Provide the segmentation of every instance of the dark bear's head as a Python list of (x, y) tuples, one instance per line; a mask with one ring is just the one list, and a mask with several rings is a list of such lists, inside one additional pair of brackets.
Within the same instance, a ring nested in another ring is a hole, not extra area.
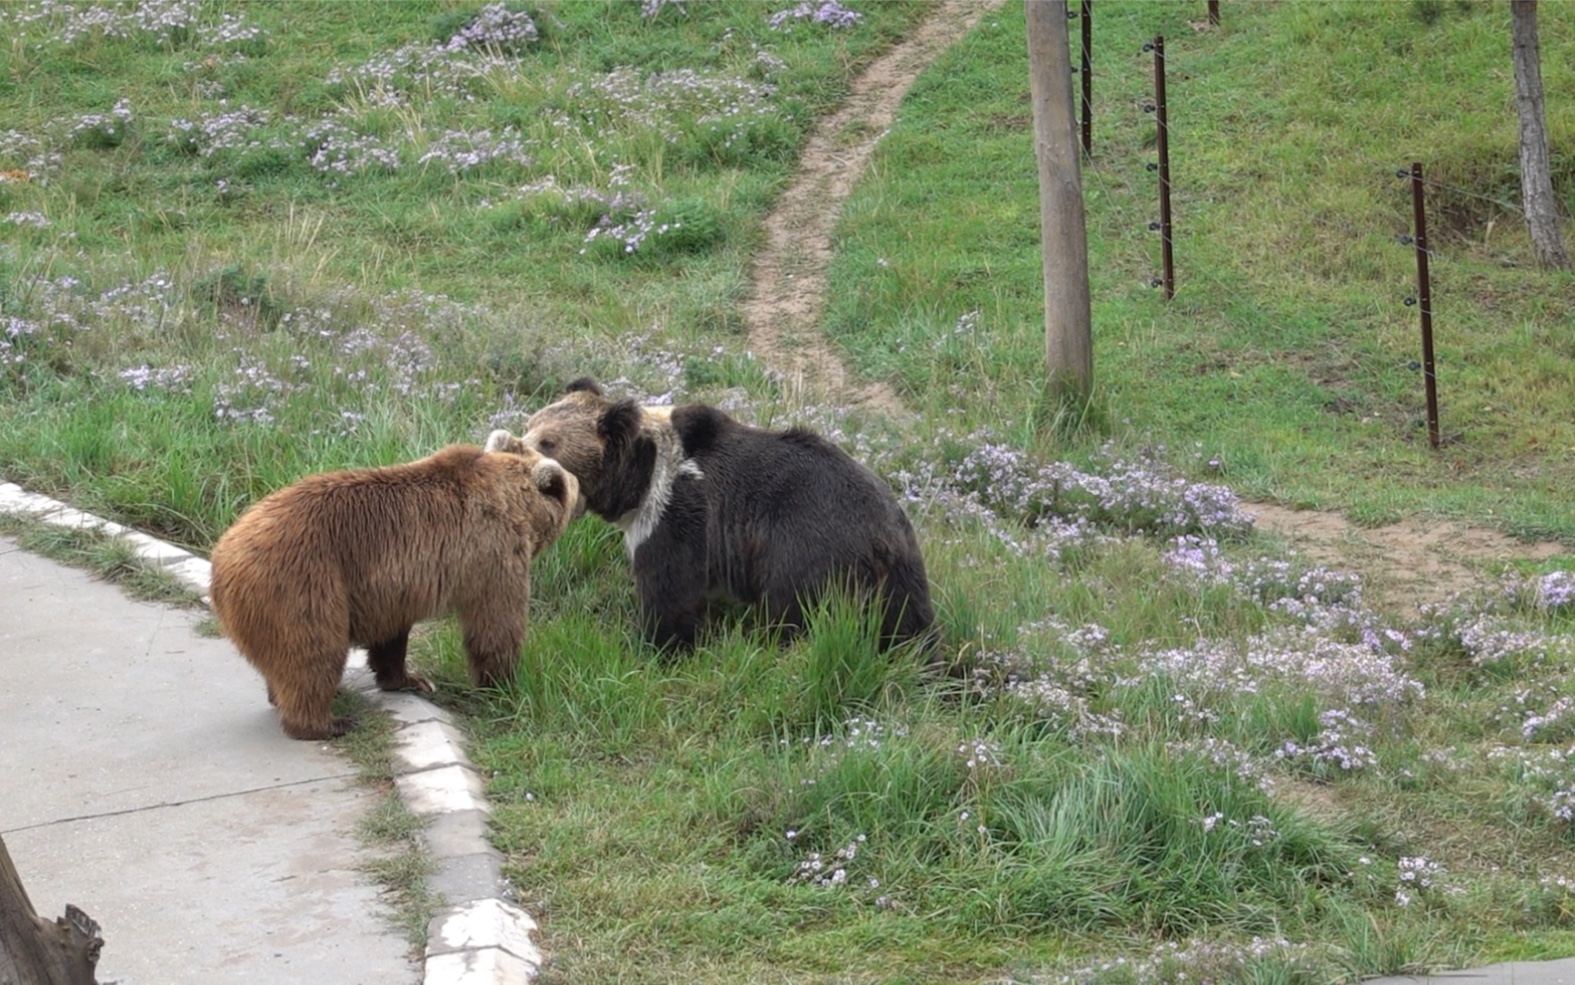
[(555, 460), (576, 477), (588, 508), (611, 520), (638, 505), (654, 459), (654, 443), (641, 433), (647, 422), (647, 412), (631, 397), (615, 401), (606, 397), (594, 381), (587, 377), (570, 382), (561, 398), (537, 411), (528, 419), (523, 436), (517, 437), (504, 430), (493, 431), (485, 444), (488, 451), (529, 450)]

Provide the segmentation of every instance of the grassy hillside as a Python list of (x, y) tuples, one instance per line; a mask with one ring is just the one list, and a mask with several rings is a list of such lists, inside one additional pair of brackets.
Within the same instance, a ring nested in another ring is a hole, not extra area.
[[(763, 10), (624, 2), (572, 2), (517, 16), (502, 12), (460, 37), (480, 7), (438, 3), (341, 4), (310, 17), (288, 7), (171, 2), (86, 8), (12, 5), (1, 10), (0, 109), (0, 220), (0, 301), (9, 320), (0, 357), (0, 412), (17, 425), (0, 431), (0, 471), (36, 490), (68, 496), (200, 549), (256, 495), (310, 469), (412, 457), (442, 442), (484, 434), (489, 420), (559, 386), (568, 371), (621, 377), (630, 358), (651, 363), (642, 382), (658, 393), (681, 384), (687, 358), (709, 361), (712, 345), (734, 341), (745, 260), (760, 216), (815, 115), (836, 103), (850, 73), (921, 13), (915, 4), (879, 4), (852, 31), (793, 16), (773, 27)], [(704, 373), (722, 383), (758, 380), (759, 372), (724, 358)]]
[[(799, 405), (747, 349), (739, 307), (761, 222), (816, 118), (835, 106), (858, 71), (929, 12), (924, 3), (772, 4), (564, 0), (536, 5), (172, 2), (81, 7), (16, 2), (0, 13), (0, 475), (203, 550), (256, 497), (313, 470), (408, 459), (523, 419), (566, 380), (591, 372), (619, 394), (722, 402), (745, 419), (815, 425), (891, 480), (922, 532), (949, 676), (924, 676), (912, 652), (878, 653), (859, 610), (832, 599), (806, 640), (782, 648), (728, 619), (691, 656), (663, 661), (635, 638), (634, 598), (618, 532), (590, 518), (540, 558), (519, 680), (505, 689), (469, 691), (457, 631), (438, 622), (414, 648), (470, 729), (517, 895), (542, 923), (547, 982), (1329, 981), (1476, 961), (1572, 954), (1575, 559), (1510, 567), (1492, 588), (1407, 617), (1374, 607), (1358, 578), (1279, 553), (1255, 535), (1241, 496), (1341, 509), (1364, 521), (1439, 514), (1575, 542), (1572, 278), (1533, 270), (1516, 216), (1506, 6), (1493, 3), (1226, 3), (1221, 31), (1194, 31), (1203, 4), (1100, 1), (1096, 6), (1096, 151), (1085, 176), (1095, 297), (1097, 404), (1082, 422), (1058, 420), (1041, 395), (1038, 224), (1021, 9), (1009, 3), (923, 73), (841, 221), (825, 326), (859, 372), (894, 383), (915, 413), (908, 421)], [(1392, 172), (1416, 158), (1429, 167), (1445, 449), (1427, 449), (1416, 357), (1407, 188)], [(1167, 36), (1180, 291), (1169, 305), (1148, 284), (1158, 265), (1145, 40)], [(1555, 148), (1574, 138), (1575, 7), (1543, 4), (1542, 43)]]
[[(1198, 33), (1192, 4), (1110, 4), (1095, 11), (1095, 154), (1084, 174), (1093, 285), (1095, 362), (1102, 418), (1118, 438), (1205, 445), (1244, 495), (1348, 511), (1369, 523), (1426, 510), (1531, 534), (1571, 537), (1575, 524), (1565, 491), (1575, 479), (1575, 356), (1568, 319), (1575, 278), (1535, 270), (1518, 204), (1518, 135), (1506, 5), (1486, 3), (1230, 4), (1219, 32)], [(955, 48), (919, 82), (868, 180), (847, 208), (827, 322), (865, 371), (894, 377), (918, 403), (956, 402), (968, 424), (1007, 421), (1028, 428), (1041, 371), (1043, 335), (1035, 176), (1018, 18), (1005, 15)], [(1417, 311), (1403, 302), (1415, 293), (1415, 254), (1397, 239), (1411, 231), (1411, 188), (1394, 174), (1420, 160), (1429, 179), (1433, 291), (1443, 448), (1427, 446)], [(1575, 200), (1575, 105), (1558, 95), (1574, 85), (1575, 7), (1544, 5), (1540, 36), (1556, 185), (1567, 214)], [(1157, 175), (1153, 174), (1152, 57), (1140, 49), (1157, 34), (1166, 38), (1178, 295), (1169, 305), (1149, 283), (1159, 272)]]

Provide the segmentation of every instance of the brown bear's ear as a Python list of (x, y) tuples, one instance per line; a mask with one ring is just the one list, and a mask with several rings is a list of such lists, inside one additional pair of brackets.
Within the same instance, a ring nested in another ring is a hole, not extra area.
[(503, 452), (515, 454), (521, 454), (527, 449), (523, 441), (506, 430), (499, 429), (491, 432), (484, 445), (484, 452)]
[(563, 391), (565, 395), (576, 392), (587, 392), (597, 396), (604, 395), (593, 377), (585, 376), (576, 379), (568, 384)]
[(568, 515), (577, 515), (579, 511), (579, 498), (578, 483), (575, 477), (555, 461), (550, 459), (542, 459), (536, 463), (531, 472), (532, 480), (539, 491), (560, 503)]
[(609, 406), (598, 422), (598, 432), (603, 442), (606, 458), (618, 458), (632, 446), (640, 431), (644, 414), (639, 404), (632, 398), (625, 398)]

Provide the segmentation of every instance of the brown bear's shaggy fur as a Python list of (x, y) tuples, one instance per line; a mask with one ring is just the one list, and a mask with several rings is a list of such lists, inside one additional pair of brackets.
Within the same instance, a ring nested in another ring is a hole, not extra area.
[(555, 462), (533, 452), (497, 453), (457, 444), (411, 464), (312, 475), (255, 503), (226, 531), (213, 550), (210, 593), (214, 610), (227, 636), (263, 675), (286, 734), (299, 739), (322, 739), (344, 734), (354, 723), (331, 715), (331, 705), (352, 645), (366, 646), (378, 686), (384, 690), (432, 690), (431, 683), (405, 668), (406, 647), (412, 624), (449, 610), (459, 617), (473, 683), (482, 687), (511, 678), (526, 629), (532, 556), (556, 539), (580, 509), (578, 480)]

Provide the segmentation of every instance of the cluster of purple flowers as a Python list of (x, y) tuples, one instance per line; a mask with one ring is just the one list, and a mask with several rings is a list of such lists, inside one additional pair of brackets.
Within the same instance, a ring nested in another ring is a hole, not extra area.
[(961, 743), (957, 748), (958, 755), (963, 758), (965, 766), (972, 773), (1003, 766), (999, 744), (984, 739), (974, 738)]
[(134, 119), (128, 100), (123, 97), (116, 101), (110, 112), (103, 114), (88, 114), (78, 118), (69, 129), (68, 136), (72, 139), (98, 146), (112, 146), (120, 144), (129, 131)]
[(1525, 576), (1506, 574), (1501, 581), (1497, 597), (1490, 600), (1493, 608), (1528, 612), (1543, 616), (1575, 612), (1575, 571), (1557, 570), (1545, 574)]
[(642, 17), (647, 20), (652, 20), (664, 9), (671, 7), (682, 14), (687, 15), (686, 0), (642, 0), (641, 11)]
[(845, 7), (837, 0), (806, 0), (794, 6), (769, 15), (766, 21), (772, 30), (790, 30), (793, 22), (803, 20), (833, 28), (842, 29), (854, 27), (862, 18), (862, 14)]
[(512, 11), (503, 3), (492, 3), (483, 7), (473, 20), (447, 40), (442, 46), (447, 51), (461, 51), (469, 49), (483, 49), (498, 53), (517, 53), (539, 39), (539, 32), (531, 16), (523, 11)]
[(199, 25), (199, 38), (204, 45), (230, 49), (254, 47), (270, 38), (265, 29), (249, 23), (243, 17), (226, 11), (217, 23)]
[(872, 438), (869, 430), (849, 428), (842, 412), (825, 408), (806, 408), (798, 422), (818, 430), (887, 477), (902, 500), (920, 512), (933, 512), (959, 525), (975, 523), (1014, 554), (1057, 561), (1076, 559), (1126, 535), (1171, 536), (1189, 531), (1203, 537), (1236, 538), (1252, 527), (1234, 492), (1224, 486), (1189, 482), (1165, 463), (1163, 448), (1152, 448), (1125, 458), (1107, 446), (1094, 459), (1094, 469), (1084, 471), (1066, 462), (1042, 462), (983, 428), (964, 434), (941, 428), (920, 445), (898, 438), (884, 442)]
[(297, 371), (290, 380), (279, 374), (261, 357), (242, 350), (238, 352), (238, 363), (232, 378), (217, 382), (213, 389), (215, 419), (223, 423), (269, 425), (275, 420), (274, 410), (281, 398), (309, 386), (303, 372), (310, 366), (303, 361), (293, 366)]
[[(448, 380), (430, 339), (450, 336), (475, 317), (479, 309), (436, 295), (402, 292), (372, 299), (370, 322), (380, 328), (344, 331), (338, 327), (354, 320), (337, 306), (365, 304), (355, 296), (325, 297), (317, 305), (284, 311), (278, 323), (303, 343), (304, 347), (275, 358), (254, 349), (255, 334), (241, 331), (235, 372), (214, 384), (214, 414), (219, 421), (243, 424), (270, 424), (291, 396), (337, 385), (344, 395), (361, 395), (375, 384), (407, 398), (452, 402), (460, 392), (477, 388), (477, 380)], [(20, 365), (34, 348), (70, 344), (75, 334), (107, 330), (154, 339), (163, 334), (187, 299), (168, 274), (161, 272), (96, 292), (70, 275), (30, 282), (34, 317), (7, 316), (0, 320), (0, 365)], [(159, 367), (146, 364), (118, 371), (119, 378), (132, 389), (188, 392), (197, 370), (184, 364)], [(328, 343), (336, 357), (332, 373), (314, 372), (306, 347)], [(343, 411), (352, 425), (358, 411)]]
[(446, 131), (433, 139), (425, 152), (419, 157), (417, 164), (423, 166), (431, 162), (441, 162), (450, 174), (457, 175), (476, 169), (490, 162), (500, 160), (512, 162), (525, 169), (531, 165), (531, 158), (526, 154), (524, 144), (517, 130), (512, 127), (507, 127), (495, 137), (491, 130), (469, 131)]
[(1430, 860), (1424, 856), (1400, 857), (1397, 864), (1397, 887), (1394, 899), (1397, 906), (1406, 906), (1413, 902), (1417, 895), (1434, 889), (1435, 883), (1444, 872), (1443, 867), (1438, 863)]
[(1260, 759), (1226, 739), (1214, 735), (1166, 744), (1170, 752), (1197, 758), (1219, 771), (1251, 784), (1263, 792), (1270, 793), (1275, 789), (1275, 781), (1267, 765)]
[(1033, 676), (1008, 681), (1003, 687), (1003, 693), (1031, 710), (1038, 719), (1055, 727), (1073, 741), (1113, 739), (1123, 735), (1127, 728), (1118, 709), (1096, 713), (1087, 697), (1069, 686), (1060, 669)]
[(33, 320), (42, 334), (49, 336), (48, 345), (64, 334), (64, 344), (68, 344), (71, 333), (109, 327), (156, 335), (168, 324), (173, 310), (181, 300), (168, 273), (157, 272), (140, 280), (128, 281), (98, 292), (69, 274), (29, 282), (32, 309), (36, 312)]
[(94, 37), (117, 40), (127, 40), (140, 36), (150, 36), (161, 42), (167, 42), (195, 30), (200, 10), (200, 0), (144, 0), (134, 3), (80, 4), (50, 0), (0, 11), (0, 18), (8, 17), (18, 37), (27, 37), (37, 27), (35, 48), (51, 42), (69, 46)]
[(1575, 641), (1566, 635), (1549, 633), (1493, 613), (1485, 613), (1455, 623), (1454, 637), (1476, 666), (1502, 665), (1516, 667), (1562, 662), (1575, 653)]
[(1320, 733), (1306, 745), (1287, 740), (1276, 753), (1276, 758), (1293, 763), (1304, 763), (1316, 769), (1331, 766), (1348, 773), (1362, 770), (1378, 765), (1377, 753), (1367, 744), (1375, 731), (1371, 725), (1342, 710), (1332, 709), (1319, 714)]
[[(800, 745), (838, 752), (845, 750), (858, 751), (870, 751), (879, 750), (888, 737), (903, 738), (909, 733), (907, 727), (900, 724), (891, 725), (875, 719), (854, 717), (847, 720), (839, 731), (813, 736), (805, 736), (800, 739)], [(788, 746), (790, 739), (779, 739), (781, 745)]]
[(1374, 650), (1363, 644), (1345, 643), (1286, 626), (1241, 641), (1204, 639), (1182, 648), (1141, 648), (1133, 655), (1141, 675), (1160, 674), (1197, 700), (1226, 700), (1244, 694), (1256, 694), (1273, 685), (1319, 696), (1330, 706), (1352, 705), (1383, 709), (1418, 701), (1426, 694), (1422, 683), (1407, 672), (1403, 661), (1393, 654)]
[(48, 218), (44, 214), (36, 212), (11, 212), (0, 218), (1, 223), (18, 227), (28, 227), (40, 229), (49, 228), (51, 224)]
[(639, 400), (645, 405), (662, 406), (673, 404), (684, 391), (686, 353), (665, 348), (652, 334), (639, 333), (627, 336), (621, 340), (620, 362), (638, 372), (638, 377), (621, 376), (608, 381), (606, 386)]
[(379, 137), (358, 132), (341, 117), (327, 117), (306, 127), (303, 134), (304, 141), (309, 150), (309, 163), (317, 171), (336, 176), (348, 176), (373, 171), (394, 171), (400, 166), (399, 151), (390, 147)]
[(1575, 640), (1566, 633), (1544, 629), (1543, 621), (1563, 610), (1563, 588), (1569, 573), (1557, 572), (1533, 578), (1507, 577), (1497, 593), (1452, 599), (1448, 602), (1423, 606), (1417, 637), (1458, 649), (1475, 666), (1488, 671), (1511, 672), (1530, 667), (1562, 664), (1575, 654)]
[(1565, 571), (1553, 571), (1535, 579), (1538, 608), (1548, 612), (1575, 611), (1575, 572)]
[[(860, 834), (828, 858), (817, 852), (811, 852), (801, 861), (790, 879), (790, 883), (806, 883), (825, 888), (837, 887), (850, 885), (849, 871), (858, 857), (860, 846), (867, 842), (866, 835)], [(865, 883), (871, 890), (879, 888), (879, 880), (873, 877), (866, 877)], [(795, 841), (797, 833), (791, 831), (787, 833), (788, 841)], [(859, 884), (856, 880), (851, 885)]]
[(1409, 651), (1414, 641), (1410, 635), (1383, 624), (1378, 615), (1365, 605), (1360, 575), (1319, 566), (1305, 567), (1295, 561), (1263, 556), (1242, 560), (1231, 560), (1220, 543), (1211, 537), (1184, 535), (1176, 538), (1171, 547), (1161, 555), (1165, 564), (1183, 578), (1203, 584), (1230, 587), (1236, 594), (1253, 600), (1309, 629), (1346, 642), (1361, 641), (1374, 650)]
[(178, 365), (156, 368), (144, 364), (120, 371), (119, 378), (134, 390), (143, 391), (150, 389), (183, 392), (188, 392), (193, 373), (192, 367), (185, 365)]
[(254, 44), (268, 35), (236, 14), (226, 13), (215, 23), (203, 23), (201, 0), (145, 0), (111, 3), (73, 3), (60, 0), (39, 0), (35, 2), (0, 5), (0, 25), (9, 25), (11, 35), (20, 39), (32, 38), (35, 50), (54, 44), (69, 47), (94, 39), (125, 41), (147, 38), (164, 45), (194, 39), (200, 44), (217, 47)]
[(618, 243), (623, 254), (632, 254), (638, 251), (649, 237), (659, 237), (682, 227), (682, 222), (658, 222), (656, 209), (642, 207), (626, 218), (615, 218), (612, 214), (604, 215), (586, 235), (584, 241), (588, 245), (580, 251), (586, 253), (590, 245), (600, 239), (608, 239)]
[[(19, 170), (26, 173), (27, 180), (40, 184), (47, 184), (50, 177), (60, 169), (63, 161), (62, 153), (48, 145), (40, 138), (14, 130), (0, 131), (0, 161), (4, 161), (9, 169), (15, 162), (20, 164)], [(0, 176), (0, 182), (14, 180), (8, 176)]]
[(520, 73), (518, 60), (487, 49), (478, 50), (466, 44), (451, 48), (445, 43), (410, 43), (352, 68), (334, 67), (327, 75), (327, 82), (334, 86), (342, 86), (367, 105), (396, 107), (410, 104), (416, 96), (473, 103), (478, 97), (478, 85), (491, 74), (512, 78)]
[(0, 367), (19, 365), (27, 361), (22, 341), (24, 337), (37, 335), (40, 327), (37, 323), (14, 316), (0, 316)]
[(650, 73), (631, 67), (621, 67), (599, 76), (569, 84), (565, 96), (575, 106), (575, 117), (558, 120), (559, 140), (605, 139), (610, 132), (629, 141), (651, 134), (670, 144), (677, 144), (690, 132), (710, 133), (723, 147), (744, 137), (758, 124), (778, 117), (782, 110), (772, 101), (777, 87), (732, 75), (707, 73), (689, 69)]
[(648, 197), (643, 193), (627, 187), (630, 165), (614, 165), (606, 190), (596, 187), (561, 184), (555, 175), (548, 175), (537, 181), (521, 186), (515, 190), (515, 200), (530, 202), (534, 211), (545, 215), (549, 221), (556, 222), (591, 208), (600, 213), (593, 229), (608, 229), (650, 208)]
[(224, 151), (238, 151), (264, 148), (284, 150), (292, 149), (291, 140), (276, 134), (268, 134), (267, 128), (271, 118), (269, 111), (242, 105), (199, 115), (196, 119), (177, 118), (170, 121), (164, 140), (182, 152), (205, 158)]
[(1552, 748), (1498, 747), (1488, 753), (1488, 759), (1507, 763), (1509, 778), (1519, 787), (1526, 789), (1531, 803), (1539, 807), (1551, 817), (1566, 826), (1575, 823), (1575, 745), (1567, 748)]

